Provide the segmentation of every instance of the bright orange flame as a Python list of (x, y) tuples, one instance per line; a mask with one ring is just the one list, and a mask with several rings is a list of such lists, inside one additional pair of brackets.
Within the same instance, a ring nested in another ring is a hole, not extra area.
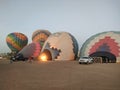
[(42, 55), (41, 58), (42, 61), (47, 61), (47, 59), (46, 55)]
[(45, 55), (44, 53), (40, 55), (39, 58), (41, 61), (47, 61), (47, 58), (46, 53)]

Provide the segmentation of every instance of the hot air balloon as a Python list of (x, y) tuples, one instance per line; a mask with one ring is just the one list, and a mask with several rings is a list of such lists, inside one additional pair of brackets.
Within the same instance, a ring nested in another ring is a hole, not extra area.
[(6, 38), (6, 41), (8, 46), (11, 50), (12, 52), (16, 53), (20, 51), (23, 47), (27, 45), (28, 41), (28, 40), (27, 36), (21, 33), (17, 32), (13, 32), (13, 33), (8, 34)]
[(76, 60), (78, 51), (78, 45), (77, 41), (74, 37), (74, 36), (67, 32), (57, 32), (49, 36), (44, 45), (41, 51), (41, 53), (39, 57), (40, 57), (39, 59), (43, 61), (45, 61), (45, 59), (50, 60), (56, 60), (54, 61), (61, 60)]
[(113, 63), (120, 62), (120, 32), (118, 31), (107, 31), (109, 32), (105, 32), (99, 33), (97, 34), (92, 36), (87, 40), (85, 42), (81, 48), (80, 53), (80, 57), (88, 56), (98, 58), (100, 58), (98, 57), (102, 58), (102, 62), (105, 63)]
[(41, 46), (40, 43), (36, 42), (33, 42), (31, 43), (26, 46), (20, 51), (18, 53), (19, 56), (20, 54), (23, 55), (24, 58), (28, 58), (31, 57), (35, 58), (39, 55), (41, 50)]
[(46, 41), (50, 34), (51, 36), (51, 33), (47, 30), (35, 30), (37, 31), (33, 32), (32, 39), (33, 42), (39, 42), (41, 45), (42, 47), (45, 41)]

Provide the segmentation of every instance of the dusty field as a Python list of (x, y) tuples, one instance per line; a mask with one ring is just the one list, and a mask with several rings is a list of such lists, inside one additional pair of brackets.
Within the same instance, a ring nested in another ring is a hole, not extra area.
[(120, 90), (120, 64), (100, 64), (82, 65), (78, 64), (78, 62), (76, 61), (60, 61), (54, 62), (56, 61), (50, 62), (39, 62), (37, 61), (32, 63), (24, 62), (15, 62), (11, 64), (6, 60), (1, 60), (0, 63), (0, 90)]

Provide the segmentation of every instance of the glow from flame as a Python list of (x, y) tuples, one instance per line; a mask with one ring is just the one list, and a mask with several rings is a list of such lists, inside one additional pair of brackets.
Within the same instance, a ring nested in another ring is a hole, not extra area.
[(47, 57), (46, 54), (42, 53), (39, 57), (39, 60), (43, 61), (47, 61)]

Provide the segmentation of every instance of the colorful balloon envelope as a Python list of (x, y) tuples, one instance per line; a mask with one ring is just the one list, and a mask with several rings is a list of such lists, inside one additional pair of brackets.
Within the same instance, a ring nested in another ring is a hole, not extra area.
[(40, 54), (41, 48), (41, 47), (40, 43), (36, 42), (33, 42), (23, 48), (18, 54), (22, 54), (23, 56), (23, 57), (27, 58), (32, 57), (36, 57)]
[(27, 45), (28, 41), (28, 40), (27, 36), (22, 33), (17, 32), (13, 32), (13, 33), (8, 34), (6, 38), (6, 41), (8, 46), (11, 50), (13, 52), (19, 52), (23, 47)]
[(33, 32), (32, 39), (33, 42), (39, 42), (41, 45), (42, 47), (45, 41), (46, 41), (50, 34), (51, 36), (51, 33), (47, 30), (35, 30), (37, 31)]
[(80, 57), (88, 56), (93, 57), (100, 57), (102, 58), (102, 62), (104, 63), (108, 62), (106, 63), (110, 62), (111, 63), (120, 62), (120, 32), (118, 31), (109, 31), (100, 33), (97, 34), (92, 36), (87, 40), (85, 42), (81, 48), (80, 53)]

